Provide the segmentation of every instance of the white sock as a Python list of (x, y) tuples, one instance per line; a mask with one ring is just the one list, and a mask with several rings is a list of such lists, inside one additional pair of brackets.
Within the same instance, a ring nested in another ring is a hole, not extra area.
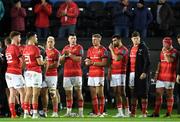
[(70, 114), (72, 110), (72, 108), (67, 108), (67, 114)]
[(79, 108), (79, 114), (83, 114), (83, 108)]
[(118, 113), (122, 114), (123, 113), (122, 108), (118, 108)]

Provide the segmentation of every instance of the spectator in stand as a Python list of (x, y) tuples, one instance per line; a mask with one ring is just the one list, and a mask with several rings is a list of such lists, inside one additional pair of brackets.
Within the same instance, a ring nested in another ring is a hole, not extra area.
[(0, 37), (2, 34), (2, 28), (3, 22), (1, 21), (4, 16), (5, 12), (4, 4), (3, 4), (2, 0), (0, 0), (0, 28), (1, 26), (0, 31)]
[(75, 33), (76, 24), (77, 22), (77, 18), (79, 14), (79, 9), (76, 3), (71, 0), (66, 0), (65, 3), (61, 4), (59, 8), (57, 13), (57, 17), (60, 18), (61, 23), (61, 27), (60, 27), (58, 36), (59, 38), (63, 38), (65, 35), (67, 31), (67, 33), (68, 35), (72, 33)]
[(152, 20), (153, 18), (152, 14), (144, 4), (144, 0), (139, 0), (138, 4), (137, 2), (137, 7), (134, 11), (134, 30), (138, 31), (140, 34), (142, 39), (145, 39), (147, 36), (147, 30), (148, 26)]
[(36, 15), (36, 19), (35, 24), (37, 32), (38, 38), (47, 38), (49, 31), (50, 22), (49, 21), (49, 16), (51, 15), (52, 11), (52, 6), (45, 0), (41, 0), (41, 2), (35, 5), (35, 9), (34, 11)]
[(14, 5), (11, 9), (11, 30), (16, 31), (22, 32), (21, 33), (23, 36), (25, 33), (25, 18), (27, 14), (26, 15), (26, 11), (21, 5), (21, 0), (15, 0), (14, 3)]
[(169, 4), (165, 1), (167, 0), (159, 0), (157, 7), (155, 13), (156, 11), (155, 18), (156, 16), (156, 21), (158, 25), (158, 35), (167, 36), (173, 35), (172, 34), (172, 29), (174, 21), (174, 16), (173, 11)]
[(0, 21), (3, 17), (5, 12), (4, 6), (2, 1), (0, 0)]
[(132, 16), (132, 12), (130, 7), (129, 5), (129, 1), (127, 0), (119, 0), (119, 4), (117, 4), (117, 5), (113, 7), (113, 16), (114, 20), (113, 21), (114, 27), (114, 31), (115, 35), (121, 35), (119, 36), (124, 37), (128, 38), (129, 34), (130, 18)]

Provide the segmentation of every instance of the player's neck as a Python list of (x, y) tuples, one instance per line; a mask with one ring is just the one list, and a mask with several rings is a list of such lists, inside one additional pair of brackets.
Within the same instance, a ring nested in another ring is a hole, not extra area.
[(28, 41), (28, 45), (34, 45), (36, 44), (31, 41)]
[(69, 44), (70, 47), (73, 47), (77, 44)]
[(13, 40), (11, 44), (18, 46), (18, 43), (14, 41)]
[(102, 45), (98, 44), (100, 45), (94, 45), (94, 48), (98, 48)]

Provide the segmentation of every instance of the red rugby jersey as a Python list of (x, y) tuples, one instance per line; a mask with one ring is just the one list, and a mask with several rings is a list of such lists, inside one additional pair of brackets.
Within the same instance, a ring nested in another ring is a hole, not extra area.
[(125, 74), (126, 73), (126, 69), (128, 58), (128, 49), (124, 46), (123, 46), (119, 48), (117, 47), (113, 48), (113, 50), (116, 55), (120, 55), (123, 56), (121, 60), (117, 61), (116, 62), (113, 58), (112, 60), (111, 69), (111, 73), (114, 74)]
[[(88, 58), (93, 62), (102, 62), (102, 58), (103, 59), (105, 58), (107, 61), (108, 52), (107, 54), (107, 49), (105, 47), (101, 46), (97, 48), (93, 47), (90, 47), (87, 52), (87, 58)], [(92, 77), (104, 77), (104, 67), (95, 66), (91, 65), (89, 68), (89, 76)]]
[[(55, 61), (56, 63), (59, 59), (59, 54), (60, 54), (58, 50), (54, 48), (52, 49), (46, 49), (46, 58), (48, 62), (49, 65), (54, 64)], [(57, 76), (58, 75), (57, 72), (57, 68), (49, 68), (46, 73), (46, 76)]]
[(157, 80), (165, 81), (174, 82), (176, 81), (176, 76), (177, 60), (177, 50), (173, 48), (173, 49), (170, 50), (166, 52), (173, 60), (173, 62), (168, 62), (165, 60), (163, 52), (161, 50), (160, 57), (160, 65), (159, 72)]
[(7, 47), (5, 55), (6, 55), (7, 62), (8, 66), (7, 67), (7, 72), (6, 70), (7, 73), (18, 74), (16, 75), (22, 74), (22, 70), (21, 63), (19, 58), (21, 55), (19, 48), (17, 45), (12, 44)]
[[(64, 77), (69, 77), (82, 76), (81, 61), (77, 62), (78, 61), (73, 61), (70, 57), (66, 57), (65, 59), (64, 68)], [(62, 56), (66, 50), (67, 51), (68, 51), (72, 54), (77, 56), (81, 56), (82, 57), (84, 53), (83, 48), (81, 45), (78, 44), (72, 47), (70, 47), (70, 45), (65, 46), (62, 51)]]
[(41, 57), (40, 56), (40, 51), (38, 47), (34, 45), (29, 45), (25, 46), (25, 47), (23, 51), (23, 54), (24, 60), (26, 64), (26, 67), (27, 71), (34, 71), (39, 73), (43, 72), (41, 70), (41, 66), (39, 66), (37, 62), (37, 58)]
[(134, 46), (131, 48), (130, 55), (130, 72), (135, 72), (135, 67), (136, 59), (136, 55), (138, 50), (138, 46)]

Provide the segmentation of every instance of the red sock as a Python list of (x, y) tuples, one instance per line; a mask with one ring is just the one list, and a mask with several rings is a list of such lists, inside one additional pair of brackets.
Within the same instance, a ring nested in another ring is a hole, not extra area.
[(83, 100), (79, 100), (78, 102), (78, 106), (79, 108), (83, 108), (84, 104), (84, 101)]
[(103, 95), (100, 99), (100, 114), (103, 114), (104, 111), (105, 99)]
[(117, 102), (117, 108), (122, 108), (122, 102)]
[(136, 114), (137, 106), (138, 102), (137, 104), (137, 99), (134, 99), (134, 100), (131, 106), (131, 114), (134, 115)]
[(148, 104), (148, 100), (147, 99), (143, 99), (141, 105), (142, 103), (142, 114), (146, 114)]
[(54, 104), (53, 107), (53, 112), (58, 112), (58, 104)]
[(98, 114), (98, 101), (97, 97), (96, 97), (92, 99), (93, 109), (96, 115)]
[(15, 105), (15, 103), (9, 103), (10, 113), (11, 111), (11, 116), (16, 116)]
[(22, 102), (21, 107), (24, 111), (24, 103), (23, 104)]
[(24, 110), (28, 110), (26, 111), (30, 112), (30, 104), (25, 102), (24, 103)]
[(157, 96), (156, 98), (155, 107), (154, 113), (157, 114), (159, 114), (161, 105), (162, 103), (162, 97), (161, 96)]
[(167, 98), (167, 113), (171, 114), (173, 107), (174, 102), (174, 98), (172, 96), (171, 98)]
[(32, 104), (33, 110), (38, 110), (38, 103), (34, 103)]
[(72, 108), (73, 100), (66, 100), (66, 104), (67, 108)]

